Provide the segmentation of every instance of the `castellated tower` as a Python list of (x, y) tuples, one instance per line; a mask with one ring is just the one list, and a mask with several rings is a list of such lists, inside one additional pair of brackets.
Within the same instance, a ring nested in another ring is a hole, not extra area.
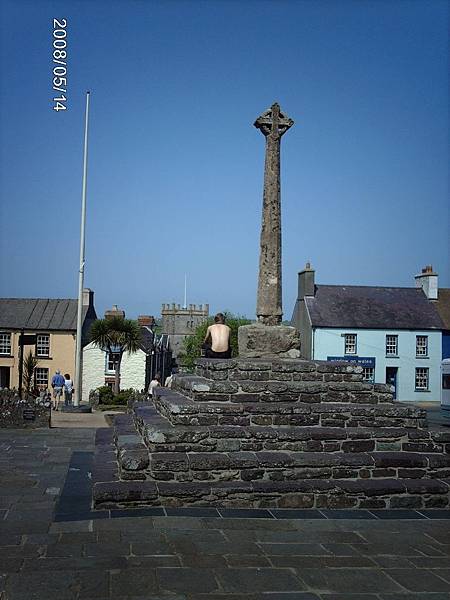
[(180, 304), (171, 303), (173, 304), (163, 304), (161, 309), (162, 323), (162, 333), (168, 335), (170, 340), (170, 346), (172, 350), (174, 358), (177, 358), (183, 349), (183, 342), (184, 338), (194, 333), (197, 326), (206, 321), (209, 315), (209, 304), (200, 305), (192, 304), (182, 308)]

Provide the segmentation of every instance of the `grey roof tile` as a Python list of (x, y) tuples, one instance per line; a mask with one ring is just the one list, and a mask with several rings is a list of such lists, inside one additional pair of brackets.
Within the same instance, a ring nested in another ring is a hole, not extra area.
[(428, 300), (421, 289), (415, 288), (317, 285), (315, 296), (305, 298), (313, 327), (332, 327), (388, 329), (443, 329), (444, 325), (433, 302)]
[[(45, 299), (0, 298), (0, 328), (5, 329), (46, 330), (71, 330), (76, 331), (77, 311), (77, 299)], [(83, 322), (87, 314), (88, 306), (83, 306)]]

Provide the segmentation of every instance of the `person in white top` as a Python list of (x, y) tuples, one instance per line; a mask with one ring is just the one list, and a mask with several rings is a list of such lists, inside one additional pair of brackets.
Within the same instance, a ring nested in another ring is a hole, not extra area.
[(70, 374), (65, 373), (64, 378), (64, 398), (65, 406), (67, 407), (72, 405), (73, 383), (73, 382), (70, 377)]
[(155, 387), (156, 388), (160, 386), (161, 386), (161, 377), (159, 373), (156, 373), (154, 377), (151, 381), (149, 385), (149, 393), (151, 396), (156, 395)]

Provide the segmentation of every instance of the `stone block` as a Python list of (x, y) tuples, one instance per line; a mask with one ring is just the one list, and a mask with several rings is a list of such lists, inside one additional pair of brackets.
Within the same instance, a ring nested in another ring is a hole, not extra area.
[(416, 442), (404, 442), (402, 445), (402, 450), (412, 452), (435, 452), (437, 453), (442, 452), (442, 446), (436, 444), (432, 441), (418, 441)]
[(428, 466), (427, 458), (420, 454), (401, 452), (377, 452), (372, 455), (377, 467), (402, 467), (406, 468), (423, 467)]
[(268, 388), (269, 382), (259, 381), (247, 380), (243, 380), (239, 382), (239, 392), (260, 393), (266, 391)]
[(262, 469), (246, 469), (241, 471), (241, 477), (242, 481), (252, 481), (262, 479), (264, 475), (265, 471)]
[(390, 498), (389, 503), (389, 507), (393, 509), (400, 508), (406, 508), (413, 509), (422, 508), (423, 500), (421, 496), (399, 496), (397, 497)]
[(400, 481), (393, 479), (363, 479), (355, 481), (347, 480), (336, 481), (336, 486), (349, 493), (358, 494), (363, 494), (370, 497), (373, 496), (382, 496), (387, 495), (400, 494), (405, 492), (405, 485)]
[(141, 449), (132, 450), (122, 449), (119, 454), (119, 463), (122, 469), (129, 471), (141, 471), (146, 469), (149, 465), (149, 455), (148, 451), (145, 447), (141, 447)]
[(376, 450), (379, 451), (400, 451), (401, 449), (401, 442), (399, 441), (392, 442), (382, 441), (376, 440)]
[(189, 453), (187, 457), (190, 469), (193, 470), (206, 470), (229, 469), (231, 465), (231, 462), (228, 455), (223, 453)]
[(293, 463), (293, 459), (290, 454), (279, 452), (261, 452), (256, 455), (257, 457), (258, 463), (262, 466), (271, 468), (276, 467), (282, 467), (291, 465)]
[[(238, 384), (234, 382), (230, 381), (212, 381), (209, 391), (213, 393), (226, 394), (234, 394), (238, 392)], [(198, 391), (203, 391), (202, 389)]]
[(122, 502), (145, 501), (151, 501), (156, 499), (158, 495), (157, 485), (153, 482), (147, 481), (119, 481), (115, 482), (103, 482), (95, 483), (93, 487), (93, 492), (94, 504), (98, 505), (102, 503), (113, 502), (118, 503)]
[(198, 358), (195, 364), (199, 367), (205, 369), (206, 371), (217, 370), (230, 370), (236, 367), (237, 361), (232, 359), (220, 359)]
[(239, 440), (235, 439), (227, 440), (229, 439), (221, 439), (217, 440), (216, 450), (219, 452), (232, 452), (239, 451), (240, 449), (241, 444)]
[(374, 440), (350, 440), (346, 441), (343, 441), (341, 447), (344, 452), (354, 453), (357, 452), (369, 452), (375, 450), (375, 444)]
[(280, 497), (277, 503), (278, 508), (312, 508), (314, 505), (314, 494), (291, 493), (287, 493)]
[(406, 479), (402, 481), (405, 486), (407, 491), (412, 494), (416, 493), (421, 494), (448, 494), (450, 488), (448, 484), (443, 481), (441, 481), (434, 479)]
[(191, 482), (159, 482), (156, 484), (160, 496), (187, 497), (187, 498), (207, 496), (210, 494), (211, 488), (211, 483)]
[(166, 453), (155, 453), (151, 454), (151, 467), (152, 471), (187, 471), (189, 467), (188, 456), (187, 454), (179, 452), (170, 452)]
[(300, 337), (297, 329), (293, 327), (280, 325), (276, 326), (268, 326), (257, 323), (239, 327), (238, 336), (239, 356), (245, 358), (252, 358), (270, 356), (280, 356), (288, 358), (300, 358)]

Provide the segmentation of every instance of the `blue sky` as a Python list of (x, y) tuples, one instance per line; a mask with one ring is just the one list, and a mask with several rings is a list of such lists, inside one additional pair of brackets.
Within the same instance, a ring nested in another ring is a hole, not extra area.
[[(86, 285), (95, 290), (98, 314), (114, 303), (124, 308), (129, 316), (160, 313), (161, 302), (183, 302), (184, 272), (188, 277), (188, 303), (209, 302), (212, 312), (227, 309), (253, 318), (255, 310), (265, 139), (251, 124), (275, 100), (296, 123), (282, 142), (283, 296), (285, 318), (290, 318), (296, 296), (297, 273), (309, 259), (315, 268), (317, 283), (401, 286), (414, 285), (414, 275), (429, 263), (439, 272), (441, 287), (450, 287), (448, 173), (448, 2), (338, 0), (328, 1), (185, 0), (177, 1), (5, 1), (1, 2), (0, 179), (0, 295), (12, 297), (77, 297), (77, 282), (85, 90), (91, 90), (88, 190)], [(68, 19), (68, 106), (65, 112), (52, 111), (52, 18)]]

